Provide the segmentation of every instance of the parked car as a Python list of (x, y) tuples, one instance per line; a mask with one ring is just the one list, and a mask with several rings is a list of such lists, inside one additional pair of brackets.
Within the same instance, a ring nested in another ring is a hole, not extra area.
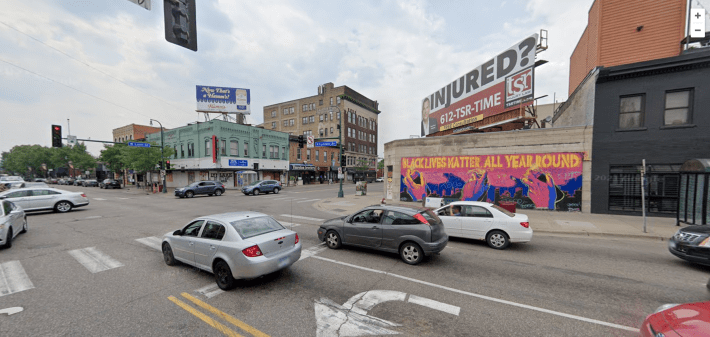
[(0, 177), (0, 183), (5, 182), (23, 182), (25, 181), (22, 177), (18, 176), (4, 176)]
[(383, 182), (384, 180), (384, 178), (383, 177), (379, 177), (375, 179), (375, 182)]
[(104, 179), (99, 185), (99, 187), (105, 189), (112, 188), (112, 189), (116, 188), (120, 189), (121, 187), (121, 185), (119, 181), (114, 179)]
[(83, 181), (84, 181), (86, 180), (82, 178), (78, 178), (76, 179), (75, 179), (72, 185), (77, 186), (83, 186)]
[(327, 246), (332, 249), (337, 249), (344, 245), (349, 245), (372, 248), (387, 252), (398, 253), (404, 262), (412, 265), (420, 263), (424, 257), (440, 252), (445, 248), (448, 242), (448, 237), (443, 224), (437, 215), (429, 209), (416, 207), (383, 205), (375, 205), (365, 208), (352, 215), (325, 221), (320, 227), (317, 232), (320, 241), (325, 241)]
[(213, 195), (220, 196), (225, 192), (225, 188), (224, 184), (218, 181), (199, 181), (191, 184), (185, 187), (175, 189), (174, 195), (181, 198), (188, 197), (186, 198), (191, 198), (196, 195), (205, 194), (211, 196)]
[(673, 235), (668, 242), (668, 248), (670, 252), (677, 257), (690, 262), (703, 265), (710, 266), (710, 226), (704, 225), (696, 225), (682, 228)]
[(8, 200), (19, 206), (25, 211), (45, 210), (52, 209), (58, 212), (67, 212), (76, 207), (85, 206), (89, 204), (89, 200), (83, 192), (73, 192), (52, 188), (22, 188), (5, 191), (0, 193), (0, 200)]
[(177, 261), (199, 268), (214, 274), (217, 285), (225, 291), (235, 287), (235, 280), (255, 278), (289, 267), (301, 257), (301, 244), (297, 233), (287, 229), (274, 219), (265, 214), (254, 212), (234, 212), (196, 218), (182, 228), (163, 236), (162, 251), (166, 265), (175, 265)]
[(439, 208), (435, 211), (444, 224), (448, 236), (485, 240), (492, 249), (506, 249), (511, 242), (516, 243), (528, 242), (532, 240), (533, 231), (529, 223), (527, 215), (509, 212), (501, 207), (487, 202), (459, 201)]
[(646, 317), (640, 329), (640, 336), (645, 337), (680, 337), (691, 336), (695, 337), (710, 336), (710, 301), (702, 302), (680, 304), (666, 304), (660, 307), (652, 314)]
[(58, 183), (58, 179), (54, 178), (48, 178), (46, 182), (48, 184), (56, 184)]
[(258, 180), (249, 185), (242, 188), (242, 192), (246, 195), (252, 194), (253, 195), (258, 195), (261, 193), (267, 193), (271, 192), (277, 195), (282, 188), (281, 183), (275, 180)]
[(62, 181), (64, 181), (63, 185), (73, 185), (75, 180), (74, 178), (64, 178), (64, 180)]
[(98, 181), (96, 180), (85, 180), (82, 182), (82, 186), (85, 187), (97, 187), (98, 185)]
[(47, 181), (47, 179), (43, 178), (36, 178), (32, 181), (37, 182), (42, 182), (46, 183)]
[(9, 248), (12, 246), (12, 242), (15, 237), (21, 233), (27, 232), (28, 228), (26, 216), (24, 211), (22, 208), (7, 200), (2, 200), (0, 203), (1, 207), (0, 208), (0, 247)]
[(49, 187), (46, 183), (40, 182), (23, 182), (25, 183), (21, 183), (17, 188), (38, 188), (45, 187), (45, 188)]

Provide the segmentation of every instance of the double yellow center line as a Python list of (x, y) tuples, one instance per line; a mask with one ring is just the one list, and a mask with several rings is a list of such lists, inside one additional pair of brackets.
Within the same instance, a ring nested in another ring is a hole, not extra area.
[[(180, 295), (198, 306), (210, 312), (219, 318), (230, 323), (244, 331), (256, 337), (268, 337), (270, 336), (237, 319), (184, 292)], [(174, 303), (224, 334), (224, 335), (232, 337), (244, 337), (233, 330), (229, 327), (208, 316), (202, 312), (180, 300), (173, 296), (167, 298)]]

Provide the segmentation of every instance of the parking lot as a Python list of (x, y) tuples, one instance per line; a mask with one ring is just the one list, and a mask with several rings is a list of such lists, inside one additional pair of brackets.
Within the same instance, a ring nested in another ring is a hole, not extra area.
[[(536, 235), (531, 243), (515, 245), (504, 251), (492, 250), (483, 242), (453, 238), (443, 252), (414, 267), (403, 263), (397, 255), (356, 248), (329, 249), (317, 240), (316, 228), (332, 215), (314, 209), (312, 203), (337, 195), (337, 185), (314, 185), (286, 189), (277, 195), (246, 196), (230, 189), (224, 196), (183, 199), (125, 189), (115, 190), (62, 186), (62, 190), (85, 191), (91, 201), (90, 205), (64, 214), (44, 212), (28, 214), (29, 232), (18, 236), (11, 249), (0, 250), (0, 310), (20, 306), (24, 311), (11, 315), (0, 315), (0, 336), (45, 335), (94, 336), (98, 335), (273, 336), (354, 336), (398, 334), (409, 336), (599, 336), (634, 336), (643, 318), (661, 304), (708, 300), (710, 296), (705, 288), (708, 270), (676, 259), (665, 248), (666, 242), (620, 238)], [(299, 234), (303, 247), (302, 258), (288, 269), (253, 280), (239, 282), (236, 289), (226, 292), (218, 289), (212, 275), (184, 265), (167, 266), (158, 247), (163, 234), (181, 228), (197, 216), (249, 209), (268, 214)], [(371, 184), (369, 193), (381, 193), (382, 184)], [(354, 193), (354, 185), (346, 185), (345, 193)]]

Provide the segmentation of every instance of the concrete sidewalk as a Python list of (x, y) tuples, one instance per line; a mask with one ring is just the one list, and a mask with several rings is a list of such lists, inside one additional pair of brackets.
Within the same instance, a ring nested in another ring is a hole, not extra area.
[[(528, 215), (531, 228), (538, 233), (544, 233), (626, 237), (665, 240), (671, 237), (678, 229), (683, 228), (675, 225), (675, 218), (654, 217), (647, 217), (647, 233), (643, 233), (643, 218), (639, 216), (634, 216), (564, 212), (537, 210), (520, 210), (517, 212)], [(324, 199), (312, 205), (318, 210), (338, 216), (349, 215), (367, 206), (380, 203), (383, 195), (379, 194), (364, 196), (347, 195), (343, 198), (334, 198)], [(394, 202), (388, 201), (388, 204), (402, 205), (421, 206), (421, 202)]]

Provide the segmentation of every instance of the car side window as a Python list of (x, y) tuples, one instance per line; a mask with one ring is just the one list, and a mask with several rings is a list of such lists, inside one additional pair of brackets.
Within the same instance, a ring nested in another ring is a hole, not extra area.
[(225, 233), (225, 227), (218, 223), (210, 221), (209, 220), (206, 224), (201, 236), (202, 238), (218, 240), (222, 239)]
[(371, 210), (366, 210), (356, 214), (353, 218), (352, 221), (354, 223), (358, 222), (359, 223), (363, 223), (368, 222), (367, 219), (368, 214), (372, 213), (371, 212)]
[(26, 197), (31, 195), (31, 190), (26, 190), (24, 191), (18, 191), (10, 193), (5, 196), (8, 198), (13, 198)]
[(388, 211), (385, 220), (385, 224), (394, 225), (407, 225), (420, 224), (421, 222), (413, 217), (399, 212)]
[(451, 216), (451, 208), (452, 207), (448, 206), (444, 208), (439, 210), (437, 214), (440, 216)]
[(11, 203), (7, 201), (3, 201), (3, 205), (4, 215), (9, 215), (12, 210), (12, 205)]
[(192, 236), (197, 237), (198, 234), (201, 227), (204, 222), (204, 220), (199, 220), (194, 222), (193, 222), (186, 226), (183, 230), (183, 236)]
[(33, 190), (32, 193), (33, 196), (43, 196), (51, 194), (49, 192), (51, 191), (47, 190)]
[(478, 206), (464, 206), (464, 216), (470, 217), (491, 218), (494, 216), (486, 209), (482, 207)]
[(214, 186), (214, 183), (212, 182), (207, 182), (203, 184), (205, 184), (205, 186)]

